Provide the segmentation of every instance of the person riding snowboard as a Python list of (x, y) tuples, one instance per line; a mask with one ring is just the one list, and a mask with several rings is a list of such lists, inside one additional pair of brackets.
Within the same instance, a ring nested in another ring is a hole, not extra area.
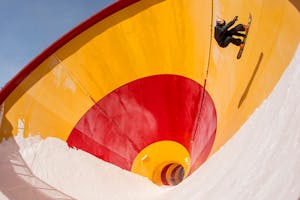
[(230, 43), (231, 43), (237, 46), (240, 46), (245, 45), (241, 42), (243, 41), (239, 38), (235, 38), (232, 36), (240, 36), (245, 37), (246, 35), (239, 32), (241, 31), (245, 31), (249, 28), (248, 27), (247, 25), (239, 24), (232, 28), (233, 29), (227, 30), (238, 20), (238, 16), (235, 16), (233, 20), (226, 24), (225, 20), (220, 18), (217, 18), (216, 20), (216, 24), (215, 29), (214, 36), (219, 46), (223, 48), (227, 47)]

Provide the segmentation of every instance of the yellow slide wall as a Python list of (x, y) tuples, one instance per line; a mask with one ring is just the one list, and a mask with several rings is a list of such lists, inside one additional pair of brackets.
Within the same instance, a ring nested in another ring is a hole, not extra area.
[[(4, 109), (2, 116), (0, 139), (23, 132), (25, 136), (32, 135), (40, 135), (44, 138), (48, 136), (57, 137), (63, 140), (67, 139), (74, 126), (88, 109), (106, 95), (115, 89), (127, 83), (141, 78), (158, 74), (175, 74), (189, 78), (204, 86), (213, 99), (217, 114), (217, 131), (211, 155), (233, 136), (245, 121), (270, 93), (290, 61), (299, 43), (300, 33), (300, 23), (299, 3), (295, 1), (281, 0), (248, 1), (244, 0), (237, 1), (233, 0), (201, 1), (197, 0), (141, 0), (105, 18), (79, 34), (61, 47), (46, 59), (21, 82), (9, 95), (3, 103)], [(212, 37), (216, 17), (223, 17), (227, 22), (235, 16), (239, 16), (239, 23), (247, 23), (249, 13), (253, 15), (253, 19), (243, 56), (240, 60), (236, 59), (238, 48), (232, 45), (224, 49), (219, 47)]]

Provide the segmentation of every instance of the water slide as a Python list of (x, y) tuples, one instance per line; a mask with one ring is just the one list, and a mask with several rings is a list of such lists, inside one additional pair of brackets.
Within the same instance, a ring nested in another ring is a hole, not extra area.
[[(97, 199), (101, 198), (118, 199), (200, 199), (297, 199), (300, 195), (300, 129), (297, 123), (300, 119), (300, 111), (296, 101), (300, 97), (298, 80), (299, 74), (300, 3), (295, 0), (285, 0), (256, 2), (223, 0), (202, 2), (194, 0), (189, 1), (167, 0), (122, 0), (101, 11), (69, 32), (39, 55), (12, 79), (0, 92), (1, 115), (0, 132), (1, 172), (0, 191), (4, 199), (32, 198), (41, 199)], [(250, 12), (253, 18), (242, 59), (236, 59), (238, 48), (232, 45), (224, 49), (219, 47), (213, 39), (213, 28), (216, 17), (221, 17), (228, 21), (238, 14), (240, 23), (246, 23)], [(92, 163), (83, 174), (80, 170), (87, 163)], [(59, 149), (68, 153), (63, 156)], [(61, 155), (59, 159), (52, 155)]]

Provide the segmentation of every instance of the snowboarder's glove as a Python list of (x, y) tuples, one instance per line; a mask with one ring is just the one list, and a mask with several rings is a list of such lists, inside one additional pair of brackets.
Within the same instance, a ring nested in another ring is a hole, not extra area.
[(238, 16), (235, 16), (234, 19), (234, 21), (237, 21), (238, 20)]

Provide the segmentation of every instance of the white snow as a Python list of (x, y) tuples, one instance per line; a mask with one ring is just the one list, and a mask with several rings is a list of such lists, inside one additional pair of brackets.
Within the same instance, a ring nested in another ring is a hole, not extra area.
[(159, 187), (153, 184), (145, 178), (128, 172), (94, 157), (82, 151), (68, 148), (65, 142), (54, 138), (49, 138), (42, 140), (38, 137), (30, 137), (25, 139), (20, 136), (15, 137), (1, 143), (0, 148), (0, 199), (90, 199), (125, 199), (182, 199), (229, 200), (236, 199), (251, 200), (255, 199), (264, 200), (297, 200), (300, 196), (300, 90), (300, 44), (293, 60), (272, 93), (243, 126), (235, 136), (207, 161), (193, 174), (176, 187)]
[[(61, 191), (76, 199), (144, 199), (144, 194), (160, 195), (161, 189), (145, 178), (121, 169), (111, 164), (105, 162), (83, 151), (69, 148), (66, 143), (61, 140), (54, 138), (41, 139), (37, 136), (24, 139), (22, 136), (18, 136), (3, 142), (0, 146), (1, 165), (14, 165), (10, 155), (13, 154), (23, 158), (25, 162), (22, 163), (23, 168), (29, 168), (32, 172), (31, 176), (36, 176), (36, 179), (44, 180), (54, 190)], [(36, 180), (25, 180), (25, 181), (35, 187)], [(15, 168), (7, 170), (17, 173), (20, 173)], [(50, 193), (45, 195), (52, 197)], [(29, 194), (28, 199), (32, 199)]]

